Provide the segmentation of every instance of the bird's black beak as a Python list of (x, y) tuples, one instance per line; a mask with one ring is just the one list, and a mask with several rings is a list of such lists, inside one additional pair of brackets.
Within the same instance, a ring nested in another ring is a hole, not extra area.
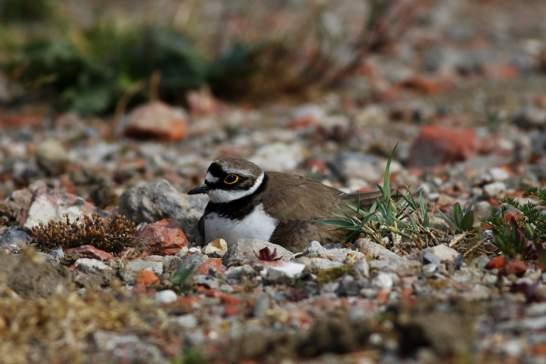
[(204, 184), (204, 185), (199, 186), (187, 192), (187, 194), (204, 194), (208, 192), (209, 191), (209, 187), (208, 186)]

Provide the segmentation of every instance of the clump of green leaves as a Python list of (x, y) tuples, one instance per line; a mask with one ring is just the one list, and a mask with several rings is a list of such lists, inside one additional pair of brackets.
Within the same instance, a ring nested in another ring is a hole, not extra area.
[(512, 199), (506, 199), (501, 207), (494, 210), (486, 222), (486, 226), (491, 229), (493, 242), (502, 253), (510, 257), (514, 257), (518, 256), (524, 259), (535, 260), (544, 258), (546, 254), (545, 246), (546, 240), (546, 188), (530, 190), (529, 195), (536, 197), (538, 201), (522, 204)]
[[(110, 111), (122, 100), (127, 99), (138, 101), (144, 99), (151, 87), (157, 87), (158, 96), (167, 101), (177, 101), (187, 90), (200, 87), (206, 82), (208, 65), (204, 59), (183, 34), (174, 30), (155, 26), (139, 26), (126, 29), (121, 29), (110, 24), (99, 24), (87, 29), (73, 31), (63, 35), (41, 39), (34, 39), (22, 46), (16, 57), (9, 63), (8, 68), (18, 75), (18, 80), (28, 87), (44, 94), (58, 95), (57, 106), (62, 109), (74, 110), (84, 114), (92, 114)], [(151, 80), (154, 74), (158, 75), (159, 81), (156, 86)]]
[(452, 230), (458, 233), (469, 231), (473, 229), (474, 219), (474, 213), (471, 205), (463, 209), (459, 203), (455, 203), (451, 209), (450, 213), (441, 215), (444, 220), (448, 223)]
[(197, 268), (195, 264), (186, 265), (180, 264), (177, 270), (173, 275), (170, 280), (170, 282), (176, 290), (180, 293), (185, 293), (190, 289), (191, 283), (192, 278)]
[(362, 234), (369, 237), (378, 243), (384, 243), (384, 237), (389, 237), (391, 241), (402, 238), (408, 241), (415, 242), (420, 246), (427, 245), (431, 240), (436, 240), (431, 229), (429, 213), (426, 202), (422, 193), (416, 197), (408, 192), (395, 193), (392, 189), (390, 182), (390, 174), (392, 157), (387, 160), (382, 186), (378, 186), (381, 196), (367, 209), (349, 204), (349, 213), (324, 222), (335, 226), (348, 232), (349, 239), (351, 240)]
[(131, 220), (123, 215), (116, 214), (105, 217), (95, 214), (91, 215), (86, 215), (71, 221), (67, 215), (64, 220), (51, 221), (47, 224), (41, 224), (31, 229), (31, 234), (33, 239), (33, 243), (42, 248), (49, 249), (60, 247), (64, 249), (77, 247), (89, 244), (106, 251), (117, 253), (121, 252), (124, 248), (134, 245), (134, 239), (136, 232), (136, 224)]

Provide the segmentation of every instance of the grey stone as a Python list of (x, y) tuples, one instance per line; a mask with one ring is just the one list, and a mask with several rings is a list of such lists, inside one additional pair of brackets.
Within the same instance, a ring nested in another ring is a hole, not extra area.
[(100, 260), (88, 258), (80, 258), (75, 261), (74, 281), (84, 286), (94, 287), (109, 284), (114, 277), (115, 270)]
[(515, 124), (521, 127), (526, 128), (544, 128), (546, 125), (546, 109), (539, 108), (534, 106), (529, 105), (522, 108), (519, 113), (514, 116), (514, 120)]
[(22, 248), (28, 245), (32, 241), (32, 237), (23, 230), (17, 227), (8, 227), (4, 229), (0, 229), (0, 248), (8, 251), (9, 252), (18, 252)]
[(58, 175), (64, 172), (70, 160), (67, 152), (63, 145), (58, 140), (50, 139), (38, 144), (36, 151), (36, 156), (37, 164), (50, 175)]
[(348, 264), (352, 264), (361, 259), (365, 258), (364, 254), (358, 251), (350, 249), (340, 248), (327, 249), (323, 247), (320, 243), (316, 241), (312, 241), (309, 247), (305, 250), (305, 255), (311, 258), (316, 257), (320, 258), (324, 258), (335, 261)]
[(227, 255), (224, 257), (226, 266), (238, 265), (259, 262), (257, 255), (261, 249), (268, 248), (271, 253), (275, 252), (277, 257), (281, 258), (280, 260), (286, 261), (291, 260), (294, 254), (282, 246), (265, 241), (254, 239), (241, 239), (229, 245)]
[(94, 340), (99, 350), (108, 352), (119, 362), (161, 364), (165, 363), (166, 361), (161, 352), (156, 346), (145, 342), (135, 335), (122, 335), (118, 333), (105, 331), (98, 331), (93, 334)]
[(341, 262), (332, 260), (325, 258), (319, 258), (299, 257), (296, 261), (303, 264), (312, 272), (318, 272), (331, 269), (343, 267), (345, 264)]
[(250, 278), (256, 276), (257, 274), (256, 270), (251, 266), (247, 264), (240, 266), (235, 266), (231, 267), (226, 270), (225, 275), (226, 279), (238, 281), (244, 278)]
[(165, 218), (171, 218), (178, 222), (191, 242), (202, 243), (202, 238), (198, 230), (198, 222), (203, 213), (208, 200), (207, 195), (189, 195), (180, 193), (167, 181), (163, 179), (150, 182), (143, 182), (125, 191), (120, 198), (119, 206), (120, 212), (128, 216), (136, 222), (153, 222)]

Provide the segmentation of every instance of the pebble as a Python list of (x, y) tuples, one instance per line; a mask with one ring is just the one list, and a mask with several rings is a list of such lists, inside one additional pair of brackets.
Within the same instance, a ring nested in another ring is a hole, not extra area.
[(258, 257), (259, 251), (267, 247), (271, 253), (275, 252), (277, 257), (282, 258), (279, 260), (287, 261), (293, 258), (293, 253), (283, 247), (282, 246), (265, 241), (254, 239), (241, 239), (229, 245), (228, 252), (225, 258), (226, 264), (227, 266), (254, 263), (259, 263), (260, 261)]
[(507, 188), (504, 182), (494, 182), (484, 185), (483, 189), (487, 197), (497, 197), (501, 196), (506, 190)]
[(36, 154), (36, 158), (38, 165), (50, 175), (55, 176), (64, 172), (70, 161), (67, 150), (64, 147), (58, 140), (49, 139), (37, 145)]
[(55, 190), (48, 190), (38, 194), (34, 198), (28, 210), (27, 217), (23, 227), (30, 229), (41, 224), (46, 224), (51, 221), (65, 220), (67, 217), (69, 221), (74, 221), (84, 215), (93, 213), (97, 210), (93, 205), (89, 203), (82, 198), (71, 194)]
[(266, 170), (281, 171), (290, 171), (295, 169), (305, 158), (305, 151), (301, 145), (297, 144), (272, 143), (259, 147), (255, 154), (249, 159)]
[(262, 275), (267, 281), (278, 281), (284, 278), (288, 278), (292, 279), (297, 278), (302, 274), (306, 266), (304, 264), (292, 262), (281, 262), (278, 264), (274, 264), (266, 266)]
[(23, 230), (17, 227), (11, 227), (3, 228), (5, 229), (0, 228), (0, 248), (9, 252), (18, 252), (22, 248), (28, 245), (32, 241), (32, 237)]
[(125, 281), (132, 283), (136, 277), (138, 273), (142, 270), (148, 269), (152, 271), (159, 276), (163, 273), (163, 269), (164, 267), (163, 262), (159, 261), (154, 261), (139, 259), (133, 259), (135, 260), (128, 261), (123, 270), (122, 271), (122, 275)]
[(205, 206), (209, 198), (205, 195), (188, 195), (179, 193), (169, 182), (163, 179), (159, 179), (151, 182), (143, 182), (127, 190), (120, 196), (119, 205), (120, 212), (128, 216), (135, 221), (139, 223), (145, 222), (149, 223), (166, 218), (171, 218), (175, 220), (185, 232), (188, 239), (192, 242), (200, 243), (202, 239), (198, 230), (198, 222), (204, 211)]
[(197, 319), (194, 315), (190, 314), (186, 314), (186, 315), (179, 316), (172, 318), (171, 317), (171, 322), (180, 327), (183, 329), (188, 329), (188, 330), (196, 328), (198, 323)]
[(177, 300), (177, 294), (172, 290), (163, 290), (156, 293), (154, 297), (155, 301), (161, 304), (166, 304), (171, 303)]
[(204, 250), (204, 254), (211, 256), (217, 256), (222, 257), (226, 254), (228, 250), (228, 246), (227, 242), (223, 239), (219, 238), (221, 239), (216, 239), (210, 242), (205, 246)]

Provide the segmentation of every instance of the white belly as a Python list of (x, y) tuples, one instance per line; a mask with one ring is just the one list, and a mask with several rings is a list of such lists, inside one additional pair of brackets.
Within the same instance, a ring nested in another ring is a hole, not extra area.
[(216, 239), (221, 238), (225, 239), (228, 243), (233, 243), (240, 239), (257, 239), (269, 241), (279, 221), (271, 217), (264, 210), (262, 204), (256, 206), (252, 212), (244, 218), (240, 220), (232, 220), (220, 216), (216, 213), (208, 213), (204, 221), (205, 241), (209, 242)]

